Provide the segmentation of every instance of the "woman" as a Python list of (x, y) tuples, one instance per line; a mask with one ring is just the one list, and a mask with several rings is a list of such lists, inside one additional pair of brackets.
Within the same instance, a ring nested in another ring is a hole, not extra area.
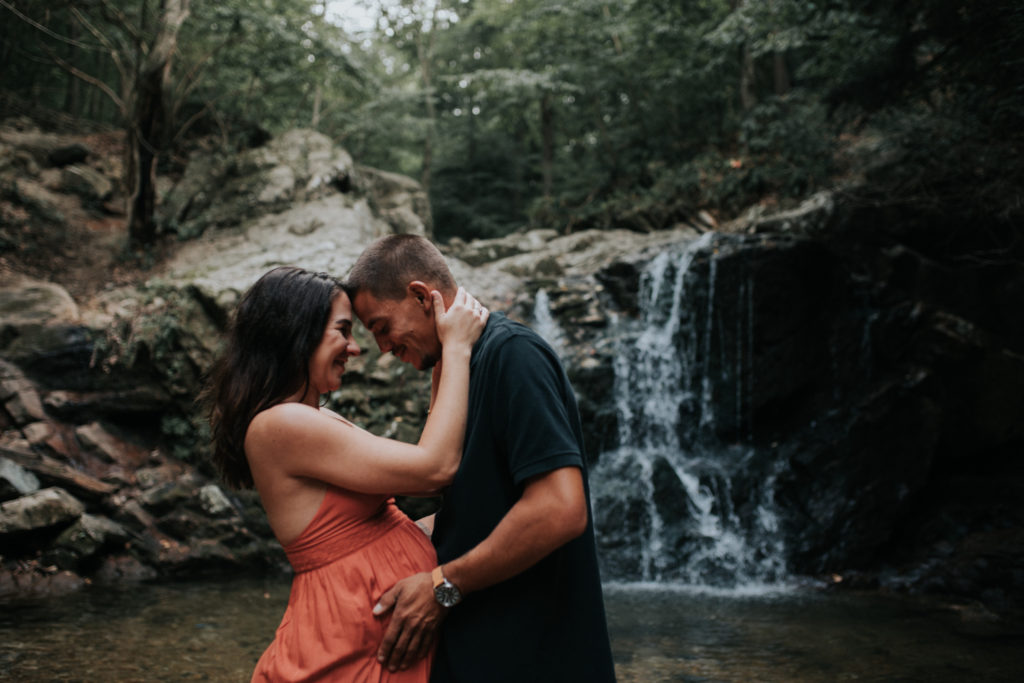
[(240, 300), (224, 353), (216, 365), (210, 392), (215, 462), (229, 485), (257, 488), (271, 526), (295, 571), (288, 606), (273, 641), (258, 662), (253, 681), (425, 681), (429, 678), (430, 656), (405, 671), (389, 672), (374, 657), (388, 620), (372, 613), (378, 597), (398, 579), (436, 567), (436, 558), (427, 536), (393, 504), (392, 493), (435, 490), (449, 483), (458, 467), (465, 428), (470, 352), (486, 321), (488, 311), (461, 289), (447, 312), (439, 292), (432, 292), (434, 321), (444, 345), (430, 413), (419, 442), (413, 445), (374, 436), (319, 405), (321, 396), (339, 388), (347, 359), (361, 352), (352, 335), (353, 318), (348, 297), (336, 279), (292, 267), (280, 267), (262, 276)]

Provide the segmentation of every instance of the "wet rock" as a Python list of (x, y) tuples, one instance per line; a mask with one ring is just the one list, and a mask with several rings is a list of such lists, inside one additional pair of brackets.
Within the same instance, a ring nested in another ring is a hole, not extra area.
[(140, 501), (147, 509), (158, 514), (174, 509), (177, 506), (192, 501), (195, 493), (191, 487), (179, 481), (172, 481), (147, 490), (141, 495)]
[(14, 444), (0, 446), (4, 455), (32, 472), (45, 484), (72, 492), (76, 497), (90, 501), (98, 501), (113, 493), (117, 487), (88, 474), (58, 459), (45, 454), (31, 452), (24, 447)]
[(15, 390), (15, 394), (4, 402), (4, 408), (13, 421), (14, 425), (23, 425), (32, 421), (44, 420), (46, 416), (38, 393), (31, 386), (25, 385)]
[(218, 485), (214, 484), (208, 484), (200, 489), (198, 493), (199, 502), (202, 509), (205, 513), (213, 517), (218, 517), (236, 513), (235, 509), (231, 502)]
[(758, 233), (796, 233), (805, 235), (824, 232), (831, 223), (836, 210), (835, 194), (830, 191), (822, 191), (806, 199), (795, 209), (768, 213), (760, 211), (749, 212), (733, 224), (729, 229)]
[(38, 479), (33, 473), (7, 458), (0, 457), (0, 502), (24, 496), (39, 490), (40, 484)]
[(79, 518), (84, 512), (84, 505), (65, 491), (58, 488), (48, 488), (34, 492), (22, 497), (0, 504), (0, 535), (5, 535), (42, 530), (66, 524)]
[(187, 555), (177, 570), (185, 571), (192, 567), (201, 572), (211, 572), (222, 571), (226, 568), (239, 566), (238, 557), (228, 548), (219, 542), (211, 539), (202, 539), (191, 546)]
[(85, 423), (104, 417), (136, 419), (164, 411), (171, 402), (171, 398), (165, 389), (155, 384), (120, 389), (85, 391), (57, 390), (48, 392), (43, 398), (43, 404), (47, 412), (60, 419), (74, 423)]
[(107, 462), (119, 464), (125, 467), (137, 468), (147, 460), (148, 454), (145, 450), (112, 434), (99, 423), (95, 422), (78, 426), (75, 430), (75, 434), (85, 449), (98, 454)]
[(416, 234), (428, 236), (432, 235), (432, 223), (430, 211), (429, 198), (419, 183), (409, 177), (359, 165), (354, 174), (354, 186), (366, 195), (371, 206), (390, 227), (392, 232), (400, 234)]
[(91, 167), (79, 164), (63, 167), (61, 178), (62, 189), (69, 193), (78, 195), (87, 202), (100, 203), (112, 197), (114, 187), (112, 182), (104, 175)]
[(50, 165), (56, 167), (63, 167), (84, 162), (90, 154), (90, 149), (83, 144), (75, 142), (70, 144), (58, 146), (50, 151), (47, 155), (47, 160)]
[(66, 459), (72, 457), (78, 450), (68, 443), (68, 437), (64, 426), (50, 420), (28, 423), (22, 427), (22, 432), (31, 448), (38, 452), (56, 454)]
[(174, 463), (166, 463), (157, 466), (140, 468), (136, 470), (136, 480), (140, 489), (145, 490), (151, 489), (158, 486), (170, 484), (177, 480), (183, 473), (183, 467)]
[(0, 599), (13, 599), (29, 597), (56, 597), (79, 590), (88, 584), (83, 578), (72, 572), (59, 570), (55, 567), (43, 567), (34, 562), (24, 566), (8, 566), (0, 567)]
[(62, 569), (75, 570), (83, 563), (107, 548), (123, 545), (128, 539), (129, 535), (122, 526), (105, 517), (83, 514), (70, 526), (62, 532), (43, 554), (43, 561), (49, 564), (54, 564)]
[(194, 536), (202, 536), (196, 533), (206, 525), (207, 520), (193, 511), (185, 509), (173, 508), (169, 513), (156, 520), (156, 526), (163, 532), (180, 541), (187, 542)]
[[(55, 377), (55, 386), (68, 386), (68, 382), (88, 374), (92, 347), (89, 331), (81, 325), (79, 309), (66, 290), (58, 285), (30, 278), (17, 276), (0, 279), (0, 351), (6, 361), (18, 367), (17, 375), (12, 375), (9, 366), (0, 366), (0, 378), (5, 381), (29, 374), (34, 379)], [(42, 415), (37, 413), (36, 418), (41, 419)]]
[(136, 558), (130, 555), (111, 555), (103, 558), (97, 570), (92, 574), (92, 578), (95, 583), (102, 585), (120, 585), (124, 583), (136, 583), (156, 579), (158, 575), (155, 569), (141, 562)]
[(146, 532), (155, 528), (155, 520), (151, 514), (143, 508), (139, 501), (133, 499), (124, 502), (113, 514), (113, 518), (134, 531), (139, 532)]
[(6, 413), (14, 425), (23, 425), (36, 421), (45, 420), (47, 417), (38, 392), (33, 384), (29, 382), (17, 367), (0, 359), (0, 400)]
[(53, 427), (46, 422), (41, 421), (23, 425), (22, 432), (30, 445), (35, 446), (42, 444), (54, 434)]

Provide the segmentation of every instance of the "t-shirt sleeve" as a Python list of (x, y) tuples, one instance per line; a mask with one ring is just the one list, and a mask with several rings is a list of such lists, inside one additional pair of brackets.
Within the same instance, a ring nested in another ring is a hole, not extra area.
[(570, 409), (575, 399), (556, 356), (543, 342), (528, 335), (514, 335), (502, 345), (493, 369), (496, 375), (490, 398), (492, 420), (500, 442), (506, 444), (509, 470), (517, 486), (530, 477), (567, 466), (582, 467), (582, 453), (571, 423), (573, 413)]

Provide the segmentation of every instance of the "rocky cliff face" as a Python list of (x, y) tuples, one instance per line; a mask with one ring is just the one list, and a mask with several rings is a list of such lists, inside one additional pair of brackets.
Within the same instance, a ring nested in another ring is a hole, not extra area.
[[(692, 365), (680, 373), (674, 409), (663, 419), (684, 451), (713, 450), (713, 464), (692, 473), (721, 517), (758, 519), (743, 510), (767, 497), (780, 530), (776, 548), (788, 571), (856, 585), (895, 586), (980, 597), (1002, 606), (1020, 604), (1023, 549), (1021, 542), (1023, 480), (1019, 457), (1024, 450), (1024, 355), (1018, 310), (1024, 310), (1024, 268), (1012, 258), (980, 259), (915, 236), (911, 216), (895, 220), (863, 205), (823, 194), (792, 213), (738, 220), (691, 253), (682, 300), (662, 306), (660, 315), (680, 318), (673, 349)], [(654, 458), (645, 494), (655, 505), (609, 497), (616, 507), (599, 539), (610, 558), (633, 537), (650, 534), (651, 516), (658, 516), (658, 574), (672, 578), (707, 538), (694, 530), (694, 491), (669, 462)], [(614, 368), (614, 361), (592, 359), (589, 369), (573, 362), (595, 436), (623, 433), (616, 420), (636, 418), (636, 407), (613, 408), (624, 396), (607, 377), (634, 377)], [(605, 286), (607, 308), (625, 315), (650, 303), (631, 300), (640, 267), (647, 259), (611, 260), (594, 274)], [(645, 329), (619, 328), (614, 354), (645, 341)], [(605, 439), (593, 448), (598, 457), (622, 457)], [(932, 234), (957, 235), (965, 226), (934, 223)]]
[[(700, 332), (693, 354), (696, 371), (685, 375), (670, 421), (682, 448), (712, 437), (728, 454), (744, 447), (729, 484), (730, 507), (740, 509), (769, 481), (782, 531), (786, 572), (845, 577), (844, 584), (906, 585), (1013, 603), (1022, 587), (1022, 475), (1024, 356), (1024, 277), (1018, 262), (967, 260), (928, 250), (895, 220), (826, 193), (792, 212), (750, 216), (715, 230), (692, 255), (685, 305), (670, 310)], [(0, 325), (0, 505), (0, 595), (104, 581), (283, 566), (254, 496), (221, 489), (202, 463), (205, 439), (193, 402), (230, 310), (241, 292), (269, 267), (288, 262), (343, 275), (363, 246), (385, 231), (431, 231), (424, 195), (413, 181), (356, 166), (346, 154), (315, 133), (298, 131), (236, 157), (195, 157), (177, 185), (164, 189), (163, 229), (188, 237), (139, 284), (101, 288), (83, 297), (60, 286), (61, 274), (4, 272)], [(594, 470), (616, 458), (624, 431), (622, 358), (641, 336), (641, 281), (652, 258), (694, 242), (708, 224), (650, 233), (594, 231), (564, 236), (541, 230), (489, 241), (445, 246), (456, 277), (489, 305), (544, 329), (561, 350), (579, 398)], [(614, 558), (604, 569), (627, 579), (637, 563), (618, 553), (648, 531), (654, 514), (666, 539), (658, 569), (684, 564), (692, 554), (693, 526), (686, 485), (673, 468), (655, 462), (652, 488), (618, 507), (595, 492), (602, 554)], [(382, 355), (363, 334), (364, 355), (353, 361), (332, 406), (377, 433), (414, 440), (425, 416), (428, 378)], [(29, 179), (4, 205), (38, 217)], [(23, 153), (8, 145), (9, 168), (30, 169)], [(681, 355), (690, 342), (677, 338)]]

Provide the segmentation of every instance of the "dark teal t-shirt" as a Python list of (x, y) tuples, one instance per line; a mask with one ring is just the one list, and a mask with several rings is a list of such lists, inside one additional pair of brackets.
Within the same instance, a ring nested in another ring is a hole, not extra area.
[[(467, 430), (462, 462), (435, 521), (434, 541), (441, 564), (457, 558), (486, 538), (522, 494), (524, 482), (530, 477), (567, 466), (580, 467), (587, 482), (580, 420), (574, 394), (555, 352), (534, 331), (494, 312), (472, 354)], [(591, 520), (584, 534), (557, 550), (529, 570), (504, 582), (468, 596), (445, 617), (431, 681), (443, 682), (614, 681), (614, 676)]]

